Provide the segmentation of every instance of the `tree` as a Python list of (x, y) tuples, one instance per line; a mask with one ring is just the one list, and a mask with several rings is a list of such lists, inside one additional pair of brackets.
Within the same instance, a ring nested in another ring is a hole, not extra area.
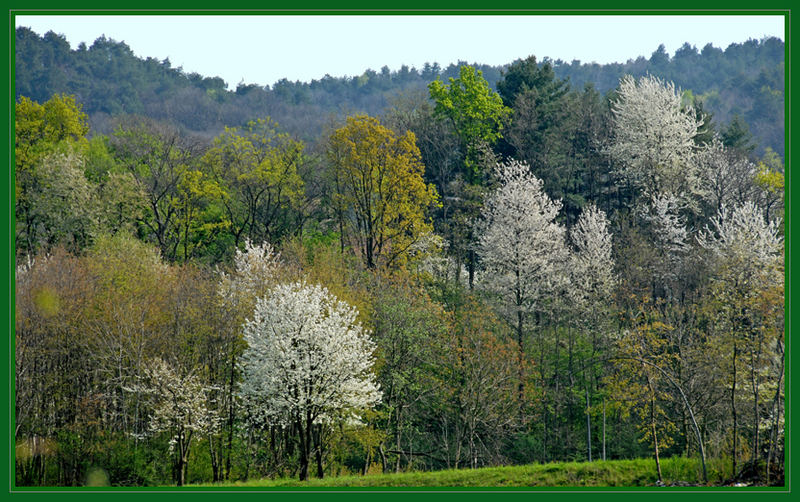
[(527, 58), (514, 61), (507, 70), (502, 72), (503, 78), (497, 84), (497, 92), (503, 99), (504, 104), (509, 107), (513, 106), (517, 96), (529, 90), (536, 89), (542, 103), (547, 104), (554, 103), (569, 90), (567, 81), (556, 78), (551, 62), (546, 57), (544, 63), (539, 66), (535, 56), (531, 55)]
[(78, 147), (79, 151), (87, 146), (86, 135), (89, 131), (87, 115), (82, 111), (82, 106), (76, 102), (74, 96), (56, 94), (42, 105), (24, 96), (20, 97), (19, 101), (15, 106), (15, 161), (18, 174), (32, 168), (43, 155), (51, 152), (59, 146), (67, 144)]
[(684, 268), (684, 262), (690, 250), (688, 231), (686, 227), (686, 219), (682, 213), (686, 206), (682, 200), (673, 194), (668, 193), (652, 197), (649, 206), (643, 212), (643, 219), (649, 223), (648, 227), (651, 237), (654, 255), (651, 265), (650, 272), (652, 278), (653, 298), (657, 297), (657, 288), (661, 287), (668, 298), (673, 299), (680, 296), (679, 288), (685, 287)]
[(428, 87), (432, 98), (436, 103), (434, 111), (436, 115), (450, 120), (464, 147), (466, 174), (470, 180), (481, 179), (482, 173), (478, 172), (479, 164), (478, 159), (481, 147), (493, 145), (502, 135), (501, 133), (510, 114), (510, 109), (504, 106), (501, 97), (491, 90), (481, 71), (469, 66), (460, 66), (459, 79), (449, 78), (449, 85), (444, 84), (438, 79), (430, 83)]
[(527, 162), (535, 174), (543, 180), (550, 194), (556, 193), (560, 196), (566, 187), (558, 174), (565, 172), (563, 157), (567, 153), (569, 141), (572, 135), (565, 131), (572, 123), (571, 117), (578, 117), (579, 113), (570, 113), (568, 96), (569, 86), (567, 82), (556, 78), (549, 59), (539, 66), (534, 55), (524, 59), (520, 59), (511, 64), (497, 83), (498, 94), (502, 97), (504, 105), (514, 110), (511, 123), (504, 135), (505, 146), (501, 140), (500, 148), (508, 155)]
[(164, 258), (174, 262), (178, 257), (178, 250), (184, 236), (181, 227), (179, 210), (174, 201), (179, 198), (179, 186), (184, 180), (183, 175), (196, 160), (199, 146), (191, 140), (180, 135), (176, 129), (152, 120), (140, 118), (124, 119), (119, 125), (111, 140), (113, 152), (117, 161), (134, 179), (139, 188), (147, 196), (147, 210), (141, 222), (146, 239), (153, 241), (158, 245)]
[(453, 305), (452, 322), (440, 346), (434, 374), (439, 392), (440, 406), (444, 415), (440, 419), (451, 426), (443, 433), (452, 435), (450, 441), (445, 435), (442, 441), (444, 447), (452, 443), (453, 450), (446, 452), (448, 459), (453, 458), (453, 467), (458, 468), (462, 462), (474, 469), (482, 466), (502, 463), (506, 460), (501, 447), (521, 426), (520, 403), (517, 393), (528, 376), (529, 364), (514, 361), (519, 349), (516, 343), (508, 337), (507, 330), (492, 313), (473, 298), (466, 297), (462, 305)]
[(775, 294), (783, 288), (783, 239), (779, 234), (780, 221), (766, 221), (760, 208), (750, 201), (730, 209), (723, 207), (711, 221), (711, 225), (698, 235), (699, 244), (709, 252), (712, 272), (712, 293), (722, 334), (719, 342), (730, 355), (729, 363), (730, 401), (733, 440), (731, 454), (735, 476), (737, 467), (738, 420), (737, 409), (737, 373), (741, 357), (745, 356), (745, 364), (749, 366), (751, 390), (753, 394), (753, 443), (754, 459), (759, 447), (760, 412), (759, 407), (761, 376), (772, 346), (779, 345), (783, 322), (782, 294)]
[(662, 483), (662, 472), (660, 458), (661, 452), (672, 444), (675, 425), (668, 418), (667, 410), (663, 404), (669, 396), (665, 391), (663, 382), (668, 375), (661, 368), (669, 367), (674, 357), (668, 350), (666, 334), (674, 328), (663, 322), (657, 310), (647, 306), (640, 306), (636, 311), (628, 313), (630, 327), (623, 330), (616, 340), (617, 371), (609, 379), (612, 395), (626, 413), (635, 412), (639, 419), (638, 428), (641, 434), (640, 441), (652, 444), (657, 471), (658, 481)]
[[(244, 334), (248, 347), (242, 358), (244, 378), (241, 393), (246, 403), (271, 420), (297, 429), (300, 449), (300, 480), (307, 480), (313, 436), (320, 437), (319, 429), (324, 425), (356, 419), (358, 410), (372, 407), (379, 402), (381, 396), (372, 373), (374, 345), (367, 332), (356, 322), (357, 310), (333, 297), (324, 287), (299, 282), (276, 286), (270, 294), (257, 302), (253, 318), (245, 323)], [(321, 465), (318, 465), (318, 476), (322, 476)], [(317, 443), (316, 448), (321, 450), (324, 445)]]
[[(604, 212), (590, 204), (584, 207), (576, 224), (570, 231), (570, 236), (575, 248), (571, 270), (573, 288), (577, 301), (575, 305), (580, 326), (591, 334), (591, 343), (590, 368), (584, 368), (585, 392), (587, 403), (587, 456), (591, 461), (591, 418), (589, 412), (589, 386), (591, 379), (596, 378), (596, 364), (592, 363), (597, 353), (607, 347), (611, 315), (610, 300), (613, 295), (617, 280), (614, 271), (614, 260), (612, 254), (612, 237), (608, 229), (608, 221)], [(603, 450), (603, 460), (605, 460), (605, 431), (604, 429)]]
[(575, 257), (577, 276), (588, 278), (581, 288), (589, 305), (602, 303), (612, 295), (616, 280), (614, 272), (614, 260), (612, 254), (612, 239), (606, 214), (595, 206), (590, 204), (584, 207), (576, 224), (570, 231), (570, 237), (576, 249)]
[(711, 214), (717, 214), (723, 206), (730, 207), (743, 204), (747, 201), (754, 201), (758, 191), (756, 181), (758, 169), (749, 158), (724, 145), (717, 137), (700, 152), (697, 158), (701, 175), (703, 197), (710, 208)]
[(691, 107), (682, 107), (681, 95), (674, 84), (649, 75), (636, 80), (627, 74), (620, 81), (617, 99), (611, 103), (614, 126), (614, 136), (608, 151), (619, 164), (617, 175), (632, 187), (649, 195), (665, 192), (693, 194), (697, 192), (697, 178), (696, 167), (693, 161), (694, 151), (694, 139), (700, 126)]
[(32, 254), (40, 247), (49, 249), (58, 244), (64, 244), (77, 251), (89, 245), (94, 237), (97, 226), (97, 198), (93, 187), (83, 174), (83, 158), (75, 152), (69, 150), (65, 153), (54, 152), (39, 159), (35, 169), (35, 179), (29, 178), (24, 191), (24, 201), (18, 201), (24, 208), (18, 216), (16, 234), (17, 246)]
[(15, 105), (15, 184), (16, 246), (32, 254), (43, 244), (48, 247), (65, 238), (78, 244), (85, 244), (91, 232), (91, 222), (86, 219), (91, 210), (89, 185), (83, 174), (84, 155), (88, 145), (86, 138), (89, 129), (86, 116), (73, 96), (56, 94), (42, 105), (22, 95)]
[(417, 431), (424, 419), (423, 411), (432, 391), (431, 377), (435, 365), (432, 354), (436, 352), (435, 346), (441, 343), (447, 331), (445, 315), (441, 308), (422, 291), (414, 287), (409, 278), (399, 275), (381, 281), (369, 288), (372, 295), (371, 316), (374, 328), (372, 337), (376, 342), (378, 359), (378, 381), (383, 392), (380, 410), (386, 414), (385, 429), (389, 452), (384, 451), (384, 444), (380, 445), (384, 470), (389, 470), (390, 462), (385, 454), (394, 455), (394, 470), (399, 473), (403, 457), (412, 463), (414, 452), (425, 452), (428, 446), (426, 441)]
[(226, 198), (226, 194), (216, 181), (200, 170), (181, 165), (178, 169), (179, 180), (175, 188), (175, 193), (170, 201), (175, 213), (176, 232), (179, 245), (183, 251), (183, 262), (187, 261), (194, 251), (204, 245), (211, 243), (219, 232), (229, 226), (229, 222), (221, 212), (214, 207)]
[[(542, 182), (530, 173), (527, 165), (516, 160), (503, 164), (498, 164), (494, 173), (500, 183), (487, 199), (482, 212), (482, 220), (477, 246), (479, 256), (485, 269), (485, 276), (480, 285), (499, 296), (507, 320), (515, 327), (519, 353), (520, 372), (524, 356), (523, 337), (525, 316), (538, 308), (548, 293), (552, 293), (563, 280), (563, 268), (568, 256), (565, 244), (565, 229), (555, 219), (561, 207), (560, 202), (551, 200), (542, 190)], [(523, 384), (520, 378), (520, 400), (523, 393)]]
[(214, 389), (202, 382), (198, 375), (191, 371), (181, 374), (160, 358), (150, 361), (145, 367), (146, 382), (126, 389), (131, 392), (139, 392), (150, 396), (153, 401), (153, 412), (149, 419), (149, 428), (151, 432), (170, 432), (169, 451), (175, 454), (175, 471), (177, 486), (185, 485), (191, 442), (195, 434), (209, 435), (216, 431), (221, 421), (219, 415), (209, 406), (210, 394)]
[(346, 125), (333, 133), (327, 146), (335, 192), (334, 205), (339, 221), (343, 247), (345, 236), (345, 222), (368, 268), (402, 265), (410, 247), (422, 236), (433, 230), (426, 213), (427, 209), (438, 204), (438, 196), (434, 187), (423, 182), (424, 169), (413, 133), (408, 132), (400, 136), (380, 124), (376, 118), (363, 116), (348, 117)]
[(246, 238), (254, 242), (266, 240), (274, 241), (292, 229), (285, 214), (303, 198), (304, 183), (298, 174), (298, 167), (303, 160), (303, 143), (291, 139), (288, 134), (279, 132), (275, 123), (268, 119), (251, 120), (244, 128), (226, 128), (214, 141), (214, 146), (204, 155), (204, 161), (209, 167), (217, 182), (228, 195), (222, 201), (236, 248)]

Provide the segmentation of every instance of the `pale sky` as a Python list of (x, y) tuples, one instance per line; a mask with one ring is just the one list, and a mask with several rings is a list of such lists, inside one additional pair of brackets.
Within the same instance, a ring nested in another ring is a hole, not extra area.
[(708, 43), (723, 50), (731, 43), (774, 36), (784, 40), (784, 18), (780, 16), (715, 15), (711, 16), (587, 16), (524, 15), (508, 16), (376, 16), (278, 16), (274, 15), (242, 16), (187, 16), (28, 15), (16, 17), (16, 26), (27, 26), (41, 35), (51, 30), (64, 35), (74, 50), (81, 41), (89, 46), (101, 35), (127, 44), (138, 57), (168, 58), (174, 67), (181, 66), (186, 73), (196, 72), (207, 77), (220, 76), (232, 90), (239, 83), (270, 85), (283, 78), (308, 82), (328, 74), (335, 77), (360, 75), (367, 69), (379, 70), (385, 65), (395, 71), (404, 64), (421, 69), (425, 62), (438, 62), (443, 68), (460, 60), (495, 65), (505, 64), (532, 54), (536, 57), (599, 63), (622, 62), (641, 56), (648, 57), (662, 42), (671, 56), (685, 41), (701, 50)]

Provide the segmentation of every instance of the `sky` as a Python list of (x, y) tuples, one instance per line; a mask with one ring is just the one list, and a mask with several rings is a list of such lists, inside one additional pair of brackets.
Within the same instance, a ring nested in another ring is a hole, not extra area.
[(785, 40), (783, 16), (696, 16), (531, 16), (377, 16), (373, 15), (359, 16), (179, 16), (27, 15), (15, 17), (16, 26), (26, 26), (41, 35), (51, 30), (66, 37), (74, 50), (82, 41), (89, 45), (101, 35), (126, 43), (138, 57), (169, 58), (173, 67), (182, 67), (185, 73), (196, 72), (207, 77), (220, 76), (232, 90), (240, 83), (270, 85), (281, 79), (308, 81), (328, 75), (336, 77), (361, 75), (367, 69), (379, 70), (384, 66), (397, 71), (403, 64), (421, 69), (425, 62), (438, 62), (442, 67), (461, 61), (500, 65), (531, 55), (556, 60), (605, 63), (622, 62), (641, 56), (648, 57), (662, 43), (670, 56), (686, 42), (700, 50), (708, 43), (724, 50), (729, 44), (772, 36)]

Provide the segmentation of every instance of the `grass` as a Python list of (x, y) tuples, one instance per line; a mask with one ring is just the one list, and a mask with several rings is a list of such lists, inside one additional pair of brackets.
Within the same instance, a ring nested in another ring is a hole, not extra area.
[[(651, 459), (556, 463), (474, 469), (467, 469), (356, 476), (327, 477), (323, 479), (311, 479), (305, 482), (289, 478), (253, 480), (220, 484), (207, 484), (194, 486), (237, 487), (456, 487), (629, 487), (654, 486), (657, 480), (655, 462)], [(693, 484), (702, 484), (702, 469), (699, 460), (680, 457), (673, 457), (661, 460), (663, 480), (667, 484), (682, 482)], [(709, 474), (711, 484), (720, 483), (718, 477), (712, 469)]]

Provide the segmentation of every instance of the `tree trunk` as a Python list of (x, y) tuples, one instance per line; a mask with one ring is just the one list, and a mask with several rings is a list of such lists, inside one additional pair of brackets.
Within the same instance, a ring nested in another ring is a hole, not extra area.
[(474, 286), (475, 264), (475, 253), (473, 249), (470, 249), (468, 254), (469, 258), (468, 260), (469, 282), (469, 290), (473, 290)]
[(604, 397), (603, 402), (603, 417), (602, 430), (603, 434), (602, 447), (602, 460), (605, 461), (606, 459), (606, 402)]
[(653, 440), (654, 448), (654, 453), (657, 470), (658, 481), (663, 483), (662, 477), (662, 473), (660, 463), (658, 441), (656, 425), (655, 416), (655, 401), (654, 397), (651, 397), (650, 409), (651, 413), (651, 423)]
[(231, 367), (229, 377), (229, 385), (228, 394), (229, 406), (228, 421), (227, 456), (225, 466), (224, 479), (228, 480), (230, 475), (231, 467), (231, 463), (232, 445), (234, 428), (235, 412), (234, 394), (235, 378), (235, 355), (231, 354)]
[(738, 348), (735, 343), (733, 348), (732, 371), (732, 382), (730, 396), (730, 401), (732, 417), (732, 432), (733, 436), (732, 441), (732, 449), (731, 453), (732, 463), (732, 476), (736, 476), (737, 470), (737, 460), (736, 456), (737, 452), (737, 437), (738, 433), (737, 428), (737, 418), (735, 402), (736, 376), (736, 361), (738, 353)]
[(300, 464), (299, 477), (299, 481), (306, 481), (308, 478), (310, 438), (303, 426), (302, 419), (298, 419), (296, 423), (298, 429), (300, 442), (299, 460)]
[(382, 467), (382, 472), (386, 474), (388, 466), (384, 447), (382, 442), (379, 446), (379, 451), (381, 459)]
[(320, 480), (324, 477), (323, 460), (323, 455), (322, 434), (321, 425), (315, 426), (315, 451), (317, 470), (317, 476)]
[(760, 421), (759, 412), (759, 399), (760, 383), (758, 378), (757, 369), (758, 362), (761, 354), (760, 338), (759, 340), (757, 353), (752, 346), (750, 355), (751, 377), (751, 385), (753, 393), (753, 419), (754, 432), (753, 447), (751, 459), (754, 464), (760, 455), (759, 450), (760, 441), (759, 428)]
[(780, 355), (780, 370), (778, 374), (778, 381), (772, 407), (772, 424), (770, 430), (770, 445), (766, 465), (766, 484), (769, 485), (770, 479), (770, 467), (776, 448), (778, 437), (778, 428), (780, 409), (780, 393), (784, 370), (785, 361), (782, 343), (778, 340), (777, 344)]
[(657, 470), (658, 482), (661, 483), (663, 482), (660, 462), (658, 440), (656, 423), (655, 402), (655, 390), (652, 383), (651, 378), (647, 375), (647, 382), (650, 395), (650, 411), (651, 431), (654, 449), (654, 454)]
[(588, 462), (592, 462), (591, 434), (590, 402), (588, 388), (588, 384), (585, 388), (586, 406), (586, 420), (587, 442), (587, 454)]
[(524, 412), (524, 357), (523, 334), (523, 325), (524, 317), (521, 309), (521, 305), (518, 305), (517, 318), (517, 330), (518, 353), (518, 371), (519, 379), (518, 390), (519, 404), (520, 422), (522, 423)]

